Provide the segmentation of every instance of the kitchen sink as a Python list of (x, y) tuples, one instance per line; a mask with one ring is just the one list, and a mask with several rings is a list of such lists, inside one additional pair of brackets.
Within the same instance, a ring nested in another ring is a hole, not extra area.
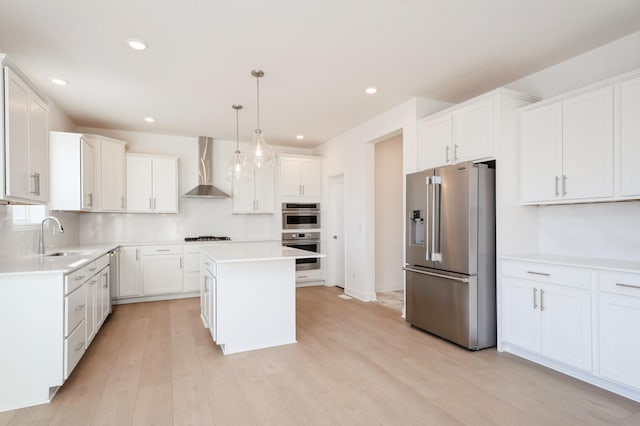
[(56, 252), (44, 255), (47, 257), (70, 256), (76, 256), (89, 255), (93, 253), (94, 252), (88, 251), (63, 251), (59, 252)]

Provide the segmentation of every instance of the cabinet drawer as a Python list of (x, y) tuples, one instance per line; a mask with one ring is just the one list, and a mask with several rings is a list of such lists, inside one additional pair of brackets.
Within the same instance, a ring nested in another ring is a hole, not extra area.
[(592, 273), (590, 270), (533, 262), (502, 261), (502, 274), (518, 278), (547, 283), (552, 283), (591, 290), (592, 284)]
[(82, 321), (81, 323), (68, 338), (65, 339), (64, 352), (64, 378), (67, 379), (86, 350), (86, 341), (85, 337), (86, 331), (86, 321)]
[(65, 336), (67, 336), (85, 319), (86, 307), (86, 286), (82, 286), (65, 298)]
[(162, 245), (160, 246), (145, 246), (141, 247), (141, 251), (143, 255), (151, 255), (172, 254), (182, 254), (182, 245)]
[(631, 296), (640, 297), (640, 274), (617, 272), (600, 272), (600, 291)]
[[(65, 278), (65, 294), (68, 294), (72, 292), (84, 283), (90, 277), (98, 271), (93, 262), (81, 268), (69, 274)], [(92, 269), (91, 271), (88, 269)]]

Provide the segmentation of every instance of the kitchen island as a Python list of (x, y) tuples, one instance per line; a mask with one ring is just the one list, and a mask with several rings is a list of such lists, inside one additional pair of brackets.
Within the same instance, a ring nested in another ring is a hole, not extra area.
[(225, 355), (240, 352), (288, 344), (296, 343), (296, 303), (295, 260), (301, 258), (311, 258), (326, 257), (322, 254), (283, 246), (278, 242), (261, 242), (257, 243), (235, 243), (203, 248), (201, 254), (201, 315), (204, 325), (208, 328), (213, 339)]

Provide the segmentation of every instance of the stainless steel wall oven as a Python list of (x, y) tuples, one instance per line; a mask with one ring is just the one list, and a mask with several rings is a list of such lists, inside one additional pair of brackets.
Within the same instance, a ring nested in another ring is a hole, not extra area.
[[(282, 244), (286, 246), (314, 252), (320, 253), (320, 232), (307, 232), (305, 233), (282, 233)], [(307, 270), (320, 269), (320, 258), (306, 258), (304, 259), (296, 259), (296, 270)]]
[(282, 204), (282, 225), (283, 229), (315, 229), (320, 228), (320, 203), (294, 203), (286, 202)]

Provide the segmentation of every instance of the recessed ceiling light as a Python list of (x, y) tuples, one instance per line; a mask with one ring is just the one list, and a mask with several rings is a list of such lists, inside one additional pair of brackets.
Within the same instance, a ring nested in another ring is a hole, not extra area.
[(142, 40), (136, 39), (128, 39), (127, 41), (128, 45), (131, 49), (138, 50), (144, 50), (148, 47), (147, 46)]
[(300, 140), (304, 139), (304, 135), (300, 134), (298, 134), (297, 136), (296, 134), (296, 139)]
[(375, 87), (367, 87), (365, 90), (366, 93), (370, 95), (375, 94), (377, 92), (377, 88)]
[(56, 78), (52, 78), (51, 81), (53, 83), (60, 86), (66, 86), (68, 83), (68, 81), (62, 79)]
[(149, 123), (154, 123), (156, 120), (152, 117), (145, 117), (144, 120), (145, 121)]

